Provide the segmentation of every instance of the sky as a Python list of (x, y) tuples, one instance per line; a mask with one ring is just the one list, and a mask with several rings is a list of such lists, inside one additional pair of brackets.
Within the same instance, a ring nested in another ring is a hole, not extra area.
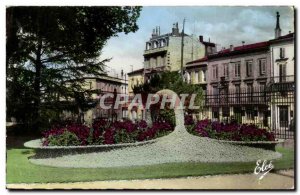
[(224, 47), (228, 48), (232, 43), (235, 46), (241, 45), (243, 40), (247, 44), (274, 39), (274, 31), (276, 24), (276, 12), (280, 12), (280, 26), (282, 31), (282, 35), (286, 34), (290, 31), (294, 32), (294, 11), (292, 7), (280, 7), (276, 6), (260, 7), (232, 7), (221, 6), (209, 7), (202, 6), (162, 7), (149, 7), (145, 6), (142, 10), (137, 23), (140, 29), (134, 33), (130, 33), (126, 35), (120, 32), (117, 37), (110, 38), (103, 50), (101, 59), (112, 58), (108, 65), (108, 70), (112, 74), (120, 74), (121, 68), (126, 73), (143, 67), (143, 54), (145, 47), (145, 43), (150, 39), (152, 31), (156, 26), (160, 26), (161, 34), (170, 33), (174, 22), (178, 22), (180, 31), (182, 30), (183, 19), (186, 18), (185, 29), (185, 33), (204, 36), (206, 42), (210, 37), (210, 41), (218, 44), (218, 47)]

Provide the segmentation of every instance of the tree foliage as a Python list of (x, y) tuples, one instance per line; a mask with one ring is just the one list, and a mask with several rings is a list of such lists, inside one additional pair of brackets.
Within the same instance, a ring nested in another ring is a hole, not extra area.
[[(100, 60), (101, 51), (109, 38), (122, 32), (127, 33), (134, 32), (138, 30), (137, 22), (141, 9), (140, 7), (10, 7), (6, 9), (7, 20), (6, 24), (7, 34), (7, 42), (6, 46), (7, 56), (6, 60), (7, 78), (7, 106), (8, 116), (13, 116), (20, 120), (38, 122), (45, 106), (49, 109), (53, 109), (62, 110), (58, 105), (61, 99), (67, 100), (74, 99), (80, 101), (84, 101), (89, 94), (88, 90), (82, 87), (83, 80), (81, 78), (85, 76), (96, 76), (102, 74), (105, 63), (110, 59)], [(29, 112), (24, 113), (25, 109)]]
[(175, 92), (180, 96), (180, 94), (188, 94), (188, 96), (186, 99), (186, 104), (189, 104), (189, 102), (192, 96), (192, 94), (196, 94), (194, 105), (202, 106), (201, 105), (203, 97), (203, 91), (201, 86), (200, 85), (192, 84), (186, 82), (182, 79), (181, 75), (177, 72), (163, 72), (159, 74), (154, 74), (148, 81), (144, 83), (133, 87), (133, 91), (135, 94), (140, 93), (155, 93), (163, 89), (169, 89)]

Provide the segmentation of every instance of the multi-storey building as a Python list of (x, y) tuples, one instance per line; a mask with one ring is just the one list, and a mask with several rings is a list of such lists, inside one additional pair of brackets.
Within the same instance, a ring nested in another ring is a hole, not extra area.
[[(177, 71), (181, 69), (181, 53), (182, 37), (182, 33), (179, 32), (178, 23), (173, 24), (172, 32), (165, 34), (160, 35), (160, 28), (158, 27), (153, 30), (152, 36), (149, 41), (146, 42), (146, 47), (144, 53), (144, 72), (145, 80), (151, 77), (152, 74), (163, 71)], [(201, 58), (205, 55), (205, 44), (201, 43), (195, 36), (191, 35), (184, 34), (184, 39), (183, 46), (184, 44), (183, 57), (183, 64), (186, 64), (186, 62)]]
[[(267, 126), (268, 122), (268, 111), (266, 108), (266, 104), (262, 98), (260, 99), (255, 97), (254, 93), (258, 93), (261, 94), (265, 89), (267, 84), (270, 80), (271, 72), (271, 65), (269, 51), (269, 42), (261, 42), (253, 44), (244, 45), (237, 47), (232, 46), (228, 49), (223, 50), (216, 54), (209, 56), (207, 83), (208, 83), (207, 90), (208, 100), (207, 105), (210, 105), (211, 113), (212, 114), (211, 118), (216, 118), (221, 120), (224, 118), (226, 119), (231, 116), (240, 120), (245, 123), (252, 123), (254, 120)], [(223, 96), (225, 99), (218, 99)]]
[(295, 60), (294, 55), (295, 51), (294, 44), (295, 34), (290, 32), (287, 35), (281, 36), (280, 22), (279, 19), (280, 15), (277, 11), (277, 19), (275, 33), (275, 39), (270, 40), (271, 66), (273, 74), (272, 82), (270, 86), (270, 90), (272, 93), (271, 118), (272, 122), (272, 126), (276, 128), (278, 132), (286, 137), (291, 137), (295, 128), (294, 122), (295, 108), (295, 83), (294, 79), (295, 69)]
[[(93, 108), (86, 111), (82, 111), (80, 112), (82, 122), (91, 123), (93, 119), (99, 118), (103, 118), (111, 120), (116, 120), (124, 118), (128, 115), (127, 111), (127, 107), (120, 104), (118, 108), (114, 109), (114, 105), (117, 94), (122, 94), (122, 96), (126, 96), (128, 93), (128, 86), (127, 81), (125, 76), (122, 72), (120, 77), (110, 76), (106, 74), (100, 76), (94, 77), (87, 76), (82, 78), (83, 82), (83, 88), (87, 90), (92, 92), (91, 97), (91, 101), (95, 105)], [(109, 109), (101, 108), (99, 99), (103, 96), (108, 93), (112, 94), (113, 96), (105, 98), (104, 105), (112, 107)], [(65, 118), (76, 118), (75, 113), (65, 111), (63, 114)]]
[[(191, 83), (196, 84), (201, 84), (206, 94), (203, 108), (199, 115), (200, 118), (209, 118), (215, 120), (223, 120), (227, 121), (233, 119), (237, 120), (242, 123), (253, 123), (263, 127), (270, 127), (279, 134), (287, 135), (287, 131), (291, 129), (293, 125), (292, 121), (294, 117), (294, 94), (295, 90), (294, 79), (294, 32), (281, 37), (281, 30), (279, 24), (279, 15), (277, 12), (277, 19), (275, 31), (275, 39), (258, 43), (243, 45), (236, 47), (232, 45), (227, 49), (224, 48), (217, 52), (208, 55), (202, 58), (187, 63), (185, 68)], [(282, 128), (284, 132), (278, 133)]]
[[(133, 100), (132, 99), (134, 95), (134, 90), (133, 92), (134, 87), (140, 85), (144, 83), (144, 68), (143, 68), (128, 73), (128, 90), (129, 100)], [(127, 117), (132, 120), (140, 120), (145, 118), (145, 113), (144, 109), (141, 109), (136, 107), (130, 108), (127, 104), (128, 109), (128, 113)]]

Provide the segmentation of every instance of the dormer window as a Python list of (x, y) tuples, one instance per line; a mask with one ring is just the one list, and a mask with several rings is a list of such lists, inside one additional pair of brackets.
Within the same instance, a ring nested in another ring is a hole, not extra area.
[(151, 44), (152, 43), (148, 42), (146, 44), (146, 50), (152, 49), (151, 48)]
[(154, 42), (153, 43), (153, 48), (157, 48), (158, 46), (158, 42), (156, 41)]
[(285, 58), (285, 48), (280, 48), (280, 57), (281, 59)]
[(166, 46), (166, 42), (163, 38), (161, 41), (161, 47), (162, 47)]

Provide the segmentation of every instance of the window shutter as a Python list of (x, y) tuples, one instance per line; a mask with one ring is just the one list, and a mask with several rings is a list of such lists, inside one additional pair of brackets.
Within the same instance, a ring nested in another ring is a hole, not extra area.
[(263, 74), (262, 67), (262, 60), (260, 60), (258, 61), (259, 65), (259, 74), (262, 75)]
[(262, 60), (262, 74), (265, 74), (266, 60)]

